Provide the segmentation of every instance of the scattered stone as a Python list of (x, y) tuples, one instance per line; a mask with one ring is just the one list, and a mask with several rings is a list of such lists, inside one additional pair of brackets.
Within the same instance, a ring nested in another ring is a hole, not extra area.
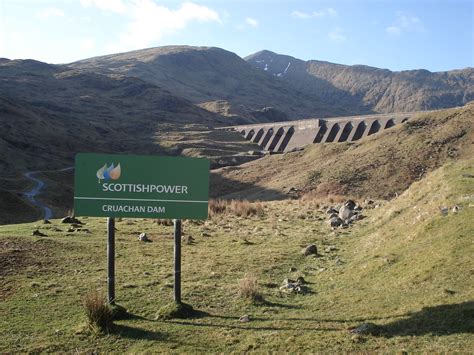
[(331, 207), (327, 209), (326, 212), (328, 214), (333, 214), (333, 213), (337, 214), (338, 212), (337, 210), (332, 207)]
[(250, 322), (250, 317), (248, 315), (244, 315), (239, 318), (239, 322), (245, 323)]
[(449, 208), (447, 207), (441, 207), (440, 210), (441, 215), (443, 216), (447, 216), (448, 214)]
[(334, 217), (329, 220), (329, 223), (331, 227), (338, 227), (342, 225), (343, 224), (343, 220), (342, 219), (338, 217)]
[(452, 212), (455, 213), (459, 212), (460, 208), (458, 205), (455, 205), (454, 207), (453, 205)]
[(337, 249), (335, 246), (331, 245), (327, 247), (326, 246), (325, 252), (329, 252), (336, 251)]
[(77, 219), (71, 216), (67, 216), (62, 219), (61, 220), (62, 223), (66, 223), (71, 224), (73, 223), (78, 224), (82, 224), (82, 222), (81, 222)]
[(356, 204), (353, 210), (354, 210), (355, 213), (357, 211), (358, 212), (362, 211), (363, 207), (358, 204)]
[(49, 220), (45, 219), (43, 220), (43, 224), (51, 224), (51, 222)]
[(349, 220), (352, 216), (353, 214), (352, 209), (346, 206), (342, 206), (339, 211), (339, 217), (343, 220)]
[(297, 268), (295, 267), (290, 267), (289, 272), (296, 272), (297, 270)]
[(303, 276), (299, 276), (296, 281), (298, 283), (301, 285), (302, 285), (306, 284), (306, 281)]
[(71, 227), (67, 229), (67, 232), (70, 233), (75, 232), (75, 229)]
[(283, 284), (279, 289), (281, 291), (288, 293), (299, 293), (303, 294), (309, 292), (309, 291), (308, 287), (304, 286), (303, 283), (302, 283), (297, 280), (296, 282), (290, 279), (284, 279)]
[(373, 323), (368, 322), (370, 323), (363, 323), (350, 331), (353, 334), (373, 334), (378, 332), (379, 328), (380, 327)]
[(150, 242), (150, 240), (147, 235), (146, 233), (141, 233), (138, 238), (139, 241), (142, 242)]
[(348, 220), (351, 222), (357, 221), (363, 219), (364, 217), (363, 215), (359, 214), (355, 214)]
[(373, 200), (369, 199), (367, 200), (365, 200), (365, 204), (368, 205), (373, 205), (375, 202)]
[(301, 252), (306, 256), (313, 255), (311, 254), (317, 255), (317, 249), (316, 245), (312, 244), (310, 244)]
[(339, 216), (338, 213), (332, 213), (329, 217), (329, 219), (336, 218), (340, 217)]
[(35, 229), (32, 233), (33, 236), (46, 237), (47, 235), (41, 232), (37, 229), (36, 231)]
[(350, 209), (350, 210), (354, 210), (356, 206), (356, 203), (352, 200), (347, 200), (344, 204), (344, 206)]

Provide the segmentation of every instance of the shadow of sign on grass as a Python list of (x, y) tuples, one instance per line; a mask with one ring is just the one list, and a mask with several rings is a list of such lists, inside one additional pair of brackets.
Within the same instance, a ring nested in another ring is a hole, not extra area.
[(400, 319), (387, 324), (378, 326), (371, 332), (372, 334), (386, 337), (405, 336), (419, 336), (427, 334), (442, 336), (454, 334), (467, 333), (474, 334), (474, 301), (468, 301), (458, 304), (440, 305), (432, 307), (426, 307), (418, 312), (409, 314), (408, 318)]
[(121, 324), (114, 324), (114, 333), (120, 336), (120, 337), (139, 340), (161, 341), (165, 341), (169, 338), (167, 335), (161, 332), (145, 330), (143, 329)]

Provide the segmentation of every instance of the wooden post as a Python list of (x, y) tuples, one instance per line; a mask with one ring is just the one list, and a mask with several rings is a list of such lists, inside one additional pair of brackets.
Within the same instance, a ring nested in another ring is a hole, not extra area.
[(115, 303), (115, 219), (112, 217), (107, 217), (107, 227), (108, 241), (107, 246), (108, 268), (108, 280), (107, 278), (108, 286), (108, 303), (112, 305), (116, 304)]
[(181, 303), (181, 219), (173, 219), (174, 225), (174, 301), (177, 303)]

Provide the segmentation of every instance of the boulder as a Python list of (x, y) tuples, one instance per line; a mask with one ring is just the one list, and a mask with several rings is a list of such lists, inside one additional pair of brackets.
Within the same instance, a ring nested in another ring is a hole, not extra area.
[(308, 245), (302, 252), (305, 256), (313, 255), (317, 255), (317, 249), (316, 245), (312, 244)]
[(353, 213), (352, 209), (351, 209), (345, 205), (341, 207), (339, 211), (339, 216), (343, 221), (348, 220), (352, 217)]
[(356, 206), (356, 203), (352, 200), (348, 200), (344, 203), (343, 207), (344, 206), (350, 209), (350, 210), (354, 210)]
[(341, 218), (337, 217), (334, 217), (329, 220), (329, 223), (332, 228), (333, 227), (338, 227), (342, 225), (343, 224), (343, 220)]

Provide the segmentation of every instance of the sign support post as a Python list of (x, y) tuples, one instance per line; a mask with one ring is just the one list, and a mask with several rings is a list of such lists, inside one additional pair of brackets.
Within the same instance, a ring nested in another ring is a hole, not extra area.
[(173, 219), (174, 225), (174, 301), (177, 303), (181, 303), (181, 219)]
[(108, 280), (107, 278), (108, 286), (108, 303), (112, 305), (116, 304), (115, 303), (115, 218), (111, 217), (107, 217), (107, 226), (108, 242), (107, 246), (108, 268)]

